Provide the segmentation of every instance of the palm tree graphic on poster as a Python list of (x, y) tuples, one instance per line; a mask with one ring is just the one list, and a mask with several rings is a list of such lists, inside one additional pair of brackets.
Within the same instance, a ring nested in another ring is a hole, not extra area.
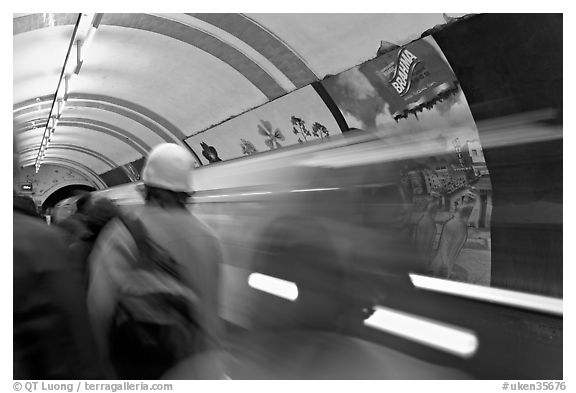
[(282, 141), (286, 140), (280, 129), (276, 128), (275, 131), (269, 121), (261, 120), (261, 124), (258, 125), (258, 133), (263, 136), (268, 137), (265, 141), (266, 146), (268, 146), (270, 150), (276, 149), (283, 146), (278, 142), (278, 140)]
[(291, 116), (291, 122), (293, 126), (293, 133), (298, 136), (298, 142), (303, 143), (308, 141), (308, 137), (312, 137), (313, 136), (322, 140), (329, 137), (329, 132), (325, 126), (320, 123), (315, 122), (312, 127), (312, 131), (307, 129), (306, 124), (304, 120), (295, 116)]
[(241, 147), (243, 155), (252, 155), (258, 152), (256, 148), (253, 144), (253, 143), (248, 140), (241, 138)]
[[(307, 142), (307, 136), (311, 136), (310, 132), (306, 127), (305, 121), (295, 116), (291, 116), (291, 122), (293, 126), (293, 133), (298, 136), (298, 142), (301, 143)], [(301, 138), (302, 136), (303, 140)]]
[(329, 137), (329, 132), (325, 126), (320, 123), (316, 122), (315, 122), (312, 127), (312, 133), (316, 138), (320, 137), (321, 141), (322, 140)]

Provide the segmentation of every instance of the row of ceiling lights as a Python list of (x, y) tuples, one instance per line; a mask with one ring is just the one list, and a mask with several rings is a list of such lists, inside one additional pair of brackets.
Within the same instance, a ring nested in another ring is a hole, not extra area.
[[(54, 134), (56, 128), (60, 119), (66, 103), (71, 83), (76, 78), (79, 73), (86, 56), (87, 50), (93, 38), (102, 18), (103, 14), (99, 13), (94, 14), (80, 13), (75, 26), (70, 43), (58, 84), (57, 90), (49, 113), (41, 143), (38, 152), (35, 163), (35, 171), (38, 173)], [(74, 45), (76, 45), (76, 66), (71, 66), (69, 61), (71, 51)]]

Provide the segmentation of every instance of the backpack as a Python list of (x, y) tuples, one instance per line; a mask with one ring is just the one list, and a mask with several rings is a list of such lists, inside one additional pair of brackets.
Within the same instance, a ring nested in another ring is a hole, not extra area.
[(139, 219), (130, 217), (120, 217), (133, 237), (138, 248), (136, 262), (121, 287), (119, 299), (114, 312), (110, 333), (111, 357), (120, 379), (156, 379), (176, 363), (197, 352), (200, 329), (197, 320), (196, 307), (198, 299), (195, 293), (181, 281), (177, 263), (166, 250), (150, 239)]

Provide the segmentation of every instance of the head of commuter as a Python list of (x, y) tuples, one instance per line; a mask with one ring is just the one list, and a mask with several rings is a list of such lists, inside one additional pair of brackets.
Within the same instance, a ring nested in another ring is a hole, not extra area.
[(159, 206), (165, 208), (184, 208), (187, 200), (193, 191), (192, 180), (192, 172), (194, 169), (194, 159), (191, 153), (184, 148), (178, 145), (170, 143), (165, 143), (155, 146), (147, 157), (142, 173), (142, 180), (144, 184), (144, 197), (147, 204)]

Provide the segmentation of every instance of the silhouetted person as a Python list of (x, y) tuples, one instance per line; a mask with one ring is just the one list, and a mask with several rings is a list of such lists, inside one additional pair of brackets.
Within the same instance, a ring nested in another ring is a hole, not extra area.
[(90, 201), (87, 205), (82, 207), (84, 212), (82, 221), (83, 229), (76, 240), (71, 244), (70, 248), (75, 258), (80, 265), (86, 284), (86, 289), (88, 282), (88, 259), (98, 236), (106, 224), (112, 219), (120, 214), (116, 205), (110, 200), (106, 198), (99, 198), (94, 201)]
[(83, 193), (76, 202), (76, 211), (70, 216), (56, 224), (67, 233), (67, 242), (70, 244), (83, 237), (87, 236), (89, 231), (86, 224), (86, 215), (85, 217), (86, 210), (90, 204), (91, 195), (88, 193)]
[(259, 328), (276, 330), (287, 329), (319, 329), (329, 331), (337, 330), (339, 318), (352, 315), (351, 305), (346, 303), (346, 279), (344, 270), (334, 251), (334, 247), (328, 237), (322, 235), (326, 233), (326, 229), (313, 218), (291, 215), (275, 219), (264, 229), (257, 247), (260, 251), (255, 258), (251, 271), (295, 283), (298, 289), (298, 298), (292, 303), (272, 296), (258, 296), (254, 302), (254, 313), (251, 317), (252, 323)]
[[(98, 368), (83, 294), (82, 275), (69, 254), (62, 230), (51, 227), (15, 206), (13, 212), (13, 378), (41, 380), (50, 379), (98, 379), (101, 375)], [(16, 179), (18, 164), (17, 149), (14, 142), (14, 176)]]
[(218, 157), (218, 154), (216, 150), (213, 146), (209, 146), (205, 143), (201, 141), (201, 145), (203, 149), (202, 153), (205, 158), (211, 163), (223, 161)]

